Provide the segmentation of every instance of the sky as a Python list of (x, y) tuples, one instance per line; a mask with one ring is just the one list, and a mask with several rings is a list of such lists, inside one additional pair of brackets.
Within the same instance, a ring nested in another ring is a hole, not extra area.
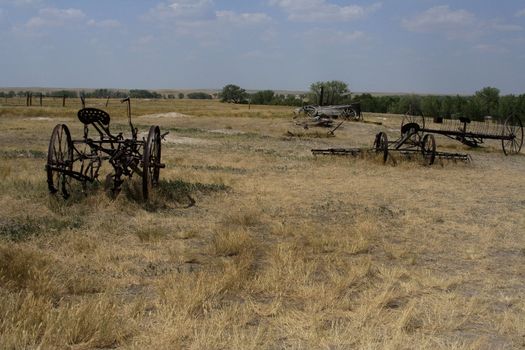
[(395, 92), (469, 94), (488, 86), (497, 87), (505, 94), (525, 94), (525, 0), (398, 0), (394, 1), (336, 0), (103, 0), (0, 0), (0, 87), (27, 87), (177, 89), (220, 88), (231, 83), (247, 89), (308, 90), (310, 84), (317, 81), (338, 80), (345, 81), (353, 92)]

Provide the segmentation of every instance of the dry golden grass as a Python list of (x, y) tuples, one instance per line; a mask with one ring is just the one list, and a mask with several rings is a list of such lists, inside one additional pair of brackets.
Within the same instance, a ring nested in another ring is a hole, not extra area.
[[(150, 204), (138, 202), (137, 183), (131, 180), (116, 201), (109, 198), (100, 187), (66, 203), (48, 196), (43, 169), (50, 132), (57, 122), (67, 122), (76, 138), (82, 134), (73, 109), (0, 108), (0, 349), (54, 348), (195, 349), (305, 349), (507, 349), (523, 347), (525, 332), (524, 273), (525, 265), (525, 200), (521, 192), (525, 161), (523, 155), (505, 158), (495, 142), (482, 151), (473, 151), (473, 164), (449, 163), (427, 168), (416, 162), (401, 161), (397, 166), (383, 165), (380, 160), (311, 156), (310, 148), (370, 146), (376, 132), (385, 130), (393, 140), (398, 134), (399, 115), (364, 115), (368, 120), (384, 122), (384, 126), (347, 122), (329, 139), (294, 127), (291, 108), (229, 105), (211, 101), (176, 101), (140, 101), (134, 104), (134, 121), (142, 131), (154, 123), (171, 132), (163, 146), (163, 158), (168, 167), (161, 172), (163, 183)], [(126, 131), (126, 120), (120, 106), (112, 106), (112, 129)], [(462, 153), (468, 150), (440, 137), (437, 144)], [(288, 130), (302, 137), (287, 137)], [(188, 195), (196, 201), (192, 207)]]

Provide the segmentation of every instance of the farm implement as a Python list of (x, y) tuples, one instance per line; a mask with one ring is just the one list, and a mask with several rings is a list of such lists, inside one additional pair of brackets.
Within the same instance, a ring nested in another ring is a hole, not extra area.
[(384, 163), (390, 158), (395, 164), (396, 160), (393, 155), (397, 154), (407, 159), (421, 158), (424, 165), (432, 165), (436, 159), (469, 162), (472, 157), (468, 154), (437, 151), (434, 134), (442, 135), (460, 142), (471, 147), (478, 147), (486, 140), (500, 140), (505, 155), (517, 154), (521, 151), (524, 135), (522, 121), (515, 115), (509, 116), (504, 123), (480, 122), (471, 121), (467, 118), (451, 119), (436, 118), (431, 120), (422, 116), (406, 114), (402, 120), (400, 137), (394, 141), (389, 141), (386, 133), (382, 132), (376, 134), (372, 148), (345, 148), (311, 149), (313, 155), (346, 155), (357, 156), (365, 154), (381, 154)]
[(487, 121), (483, 122), (475, 121), (462, 117), (458, 119), (426, 118), (424, 116), (406, 115), (403, 121), (401, 131), (410, 129), (421, 138), (426, 134), (435, 134), (442, 135), (460, 142), (470, 147), (477, 147), (484, 143), (485, 140), (496, 140), (501, 141), (501, 146), (505, 155), (510, 155), (517, 154), (522, 150), (524, 134), (522, 120), (516, 115), (512, 113), (503, 123), (499, 122), (491, 122)]
[(351, 156), (379, 155), (385, 164), (390, 158), (395, 165), (396, 159), (395, 154), (406, 159), (420, 159), (424, 165), (432, 165), (436, 159), (457, 161), (470, 162), (472, 158), (468, 154), (444, 152), (437, 151), (434, 135), (429, 134), (425, 135), (421, 140), (413, 130), (409, 130), (395, 141), (388, 141), (387, 133), (381, 132), (376, 134), (372, 148), (343, 148), (311, 149), (312, 155), (328, 155)]
[[(131, 132), (131, 138), (125, 138), (122, 133), (115, 135), (109, 131), (110, 117), (108, 113), (100, 109), (94, 108), (86, 108), (84, 99), (82, 99), (83, 108), (77, 112), (78, 118), (84, 127), (83, 139), (72, 139), (69, 129), (66, 124), (57, 124), (53, 130), (49, 145), (46, 168), (48, 188), (51, 194), (60, 193), (66, 200), (71, 194), (71, 181), (75, 180), (81, 182), (84, 192), (88, 183), (92, 183), (98, 180), (100, 169), (104, 161), (108, 161), (113, 168), (113, 172), (106, 178), (112, 182), (111, 192), (114, 196), (118, 194), (124, 181), (123, 177), (131, 178), (135, 173), (142, 178), (142, 196), (144, 200), (148, 199), (152, 187), (158, 186), (160, 169), (166, 167), (161, 161), (161, 139), (165, 135), (161, 135), (159, 126), (151, 126), (147, 136), (139, 140), (138, 130), (131, 122), (131, 102), (129, 98), (120, 101), (127, 104), (127, 112), (128, 122)], [(95, 137), (89, 134), (90, 128), (94, 129)]]

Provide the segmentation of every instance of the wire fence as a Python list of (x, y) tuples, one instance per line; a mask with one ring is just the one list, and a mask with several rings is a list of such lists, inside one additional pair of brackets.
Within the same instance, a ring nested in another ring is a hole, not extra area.
[(84, 106), (81, 98), (76, 97), (58, 96), (48, 96), (37, 94), (32, 94), (32, 95), (8, 97), (0, 97), (0, 106), (5, 107), (51, 107), (56, 108), (60, 107), (69, 108), (98, 107), (97, 108), (111, 107), (113, 105), (121, 105), (121, 99), (115, 98), (91, 98), (87, 99)]
[(77, 106), (80, 104), (80, 100), (77, 98), (69, 98), (66, 96), (46, 96), (42, 94), (29, 94), (24, 96), (6, 97), (0, 97), (0, 106), (18, 107), (16, 106), (23, 107), (70, 107), (74, 105)]

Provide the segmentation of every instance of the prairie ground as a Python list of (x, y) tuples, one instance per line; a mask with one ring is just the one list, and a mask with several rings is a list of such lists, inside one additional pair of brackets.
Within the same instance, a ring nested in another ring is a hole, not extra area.
[[(472, 164), (448, 162), (426, 167), (416, 160), (384, 165), (377, 159), (313, 157), (310, 148), (370, 146), (377, 131), (386, 131), (393, 140), (399, 133), (400, 116), (364, 114), (366, 120), (384, 124), (346, 123), (330, 138), (324, 129), (305, 130), (293, 125), (291, 108), (223, 104), (213, 101), (170, 101), (133, 101), (134, 122), (142, 132), (154, 123), (170, 133), (161, 147), (166, 168), (161, 171), (161, 186), (148, 205), (137, 199), (138, 178), (127, 182), (116, 200), (111, 199), (99, 185), (67, 201), (48, 196), (44, 167), (49, 139), (55, 123), (67, 123), (75, 139), (81, 137), (82, 129), (74, 107), (0, 107), (0, 349), (56, 348), (189, 349), (512, 349), (525, 347), (525, 196), (522, 191), (525, 171), (525, 155), (505, 157), (496, 141), (477, 151), (437, 136), (439, 149), (472, 153)], [(126, 131), (125, 108), (116, 104), (109, 106), (112, 130)]]

